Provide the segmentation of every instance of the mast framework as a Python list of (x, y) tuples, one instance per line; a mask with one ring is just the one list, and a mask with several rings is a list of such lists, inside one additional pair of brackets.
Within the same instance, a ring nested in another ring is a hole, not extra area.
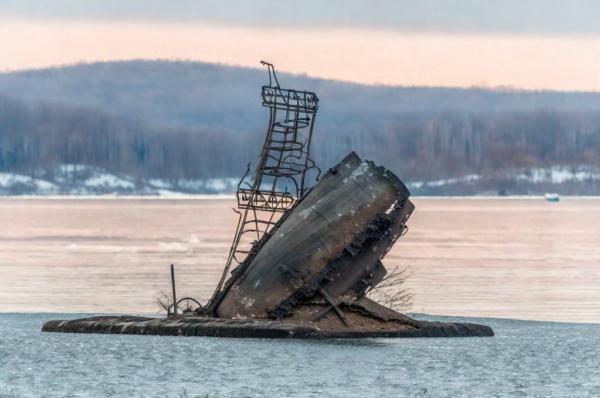
[(222, 275), (209, 305), (213, 304), (221, 291), (232, 266), (237, 267), (243, 262), (263, 236), (268, 233), (278, 220), (282, 213), (291, 208), (297, 200), (303, 197), (308, 189), (308, 172), (313, 169), (317, 172), (315, 179), (319, 179), (320, 171), (310, 156), (312, 137), (319, 99), (315, 93), (307, 91), (281, 88), (273, 65), (264, 61), (260, 63), (268, 67), (269, 83), (263, 86), (261, 93), (263, 106), (269, 108), (269, 122), (259, 161), (253, 176), (249, 178), (250, 164), (238, 185), (236, 196), (238, 221), (234, 237)]

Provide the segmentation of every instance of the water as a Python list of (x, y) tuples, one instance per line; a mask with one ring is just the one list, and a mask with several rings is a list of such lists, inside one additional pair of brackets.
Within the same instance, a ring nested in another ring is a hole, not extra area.
[(484, 319), (459, 319), (490, 324), (497, 335), (492, 338), (428, 339), (373, 339), (318, 341), (297, 341), (211, 338), (40, 333), (41, 324), (48, 319), (81, 317), (85, 314), (0, 314), (0, 397), (110, 397), (117, 396), (140, 397), (389, 397), (600, 397), (600, 325)]
[[(159, 292), (170, 288), (169, 263), (176, 263), (178, 294), (207, 299), (211, 295), (224, 265), (236, 222), (232, 200), (188, 199), (179, 200), (67, 199), (0, 199), (0, 312), (111, 312), (150, 313), (156, 311), (155, 299)], [(407, 282), (415, 292), (414, 312), (436, 314), (600, 323), (600, 199), (566, 199), (558, 203), (547, 203), (542, 199), (429, 199), (415, 198), (416, 210), (409, 222), (409, 233), (399, 240), (383, 261), (387, 267), (410, 266), (413, 275)]]
[[(414, 308), (416, 312), (473, 316), (455, 319), (490, 324), (497, 334), (492, 338), (452, 339), (386, 339), (315, 341), (293, 341), (112, 335), (42, 334), (39, 329), (46, 320), (82, 317), (81, 312), (153, 313), (157, 292), (169, 289), (169, 263), (176, 263), (179, 294), (207, 298), (218, 280), (235, 226), (231, 200), (189, 199), (177, 200), (92, 200), (0, 199), (0, 397), (260, 397), (264, 396), (415, 397), (599, 397), (600, 389), (600, 200), (566, 199), (553, 204), (538, 200), (415, 199), (417, 210), (409, 221), (410, 229), (383, 261), (387, 266), (410, 265), (414, 275), (407, 281), (416, 294)], [(579, 322), (589, 323), (559, 323), (477, 318), (481, 316)]]

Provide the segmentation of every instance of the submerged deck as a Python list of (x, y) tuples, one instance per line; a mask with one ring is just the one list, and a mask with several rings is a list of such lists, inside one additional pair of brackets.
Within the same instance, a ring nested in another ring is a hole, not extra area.
[(98, 316), (88, 318), (69, 320), (54, 320), (43, 324), (43, 332), (118, 334), (151, 335), (184, 336), (212, 336), (216, 337), (310, 339), (346, 338), (403, 337), (483, 337), (495, 335), (490, 327), (476, 324), (421, 321), (415, 321), (415, 325), (399, 325), (394, 329), (379, 330), (365, 329), (351, 329), (325, 330), (310, 322), (258, 320), (240, 320), (202, 317), (194, 316), (183, 316), (176, 318), (155, 318), (131, 316)]

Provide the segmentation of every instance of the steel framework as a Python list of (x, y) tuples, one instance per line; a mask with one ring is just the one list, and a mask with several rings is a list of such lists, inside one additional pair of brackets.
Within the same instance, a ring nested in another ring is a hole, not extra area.
[(233, 209), (238, 215), (238, 221), (234, 237), (223, 272), (211, 301), (220, 293), (232, 266), (238, 266), (251, 253), (255, 246), (277, 221), (281, 215), (306, 193), (309, 182), (308, 172), (316, 169), (316, 180), (321, 172), (310, 157), (311, 142), (315, 118), (318, 107), (318, 96), (313, 92), (281, 88), (273, 65), (267, 62), (260, 62), (268, 68), (269, 84), (262, 87), (262, 106), (269, 108), (269, 122), (265, 140), (255, 172), (250, 176), (250, 164), (238, 185), (237, 194), (237, 209)]

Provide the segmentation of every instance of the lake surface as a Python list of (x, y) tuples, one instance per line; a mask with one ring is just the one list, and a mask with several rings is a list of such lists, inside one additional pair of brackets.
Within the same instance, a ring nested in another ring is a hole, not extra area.
[[(0, 199), (0, 312), (83, 312), (152, 313), (158, 310), (154, 300), (161, 290), (169, 290), (169, 264), (176, 264), (179, 296), (189, 295), (203, 299), (210, 297), (222, 270), (236, 223), (231, 199)], [(415, 293), (414, 312), (445, 315), (600, 323), (600, 199), (564, 199), (559, 203), (548, 203), (540, 199), (435, 199), (415, 198), (416, 210), (409, 222), (408, 234), (400, 239), (383, 261), (387, 267), (410, 265), (413, 274), (408, 283)]]
[[(90, 313), (156, 313), (156, 294), (169, 288), (169, 263), (176, 263), (179, 294), (208, 299), (220, 275), (236, 222), (230, 199), (30, 199), (0, 199), (0, 397), (265, 397), (396, 397), (600, 397), (600, 200), (568, 199), (555, 204), (533, 199), (415, 199), (417, 211), (409, 221), (410, 229), (383, 261), (388, 267), (410, 265), (413, 274), (408, 283), (415, 293), (414, 312), (475, 317), (447, 319), (485, 323), (495, 328), (495, 338), (434, 339), (382, 339), (302, 341), (69, 334), (40, 333), (41, 326), (46, 320), (82, 317)], [(487, 319), (482, 317), (552, 320), (566, 323)], [(440, 317), (416, 315), (424, 319), (445, 319)]]
[(477, 318), (468, 320), (492, 325), (497, 335), (491, 338), (377, 339), (314, 341), (293, 341), (262, 339), (229, 339), (205, 337), (178, 337), (40, 333), (40, 327), (47, 319), (80, 317), (85, 314), (0, 314), (0, 397), (333, 397), (600, 397), (600, 325), (519, 321)]

